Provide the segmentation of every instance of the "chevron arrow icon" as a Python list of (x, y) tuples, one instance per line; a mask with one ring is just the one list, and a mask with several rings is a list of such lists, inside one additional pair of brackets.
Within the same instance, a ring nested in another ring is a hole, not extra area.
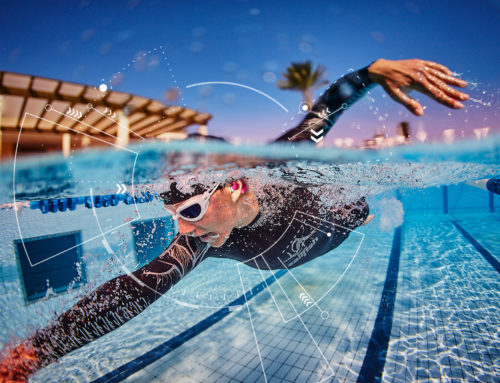
[(309, 296), (305, 293), (301, 293), (299, 296), (299, 297), (306, 306), (307, 307), (308, 307), (313, 304), (313, 303)]
[(127, 190), (126, 186), (122, 183), (123, 184), (116, 184), (118, 188), (116, 192), (116, 194), (122, 194), (126, 192), (127, 192)]
[(322, 136), (318, 138), (317, 138), (313, 136), (309, 137), (316, 143), (319, 143), (324, 137)]
[(321, 131), (316, 131), (311, 128), (310, 130), (312, 134), (315, 134), (313, 135), (317, 136), (321, 135), (324, 131), (324, 129), (319, 130)]
[(82, 117), (82, 113), (76, 109), (69, 107), (68, 106), (68, 110), (66, 112), (67, 115), (71, 117), (76, 117), (76, 119), (80, 119)]
[[(323, 138), (323, 136), (320, 136), (323, 134), (324, 130), (325, 129), (320, 129), (319, 131), (315, 131), (315, 130), (311, 128), (310, 130), (312, 134), (310, 138), (316, 143), (320, 142)], [(317, 136), (319, 137), (316, 137)]]

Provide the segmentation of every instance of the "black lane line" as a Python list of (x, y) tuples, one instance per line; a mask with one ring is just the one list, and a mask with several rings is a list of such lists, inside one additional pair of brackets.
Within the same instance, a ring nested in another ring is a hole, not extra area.
[(231, 308), (244, 305), (246, 301), (250, 300), (264, 289), (266, 285), (270, 285), (279, 278), (285, 274), (288, 270), (280, 270), (270, 277), (228, 304), (188, 329), (151, 350), (101, 377), (91, 383), (114, 383), (119, 382), (156, 361), (182, 345), (183, 344), (209, 328), (224, 318), (232, 312)]
[(363, 383), (380, 382), (385, 364), (386, 356), (392, 328), (397, 285), (401, 247), (401, 238), (402, 226), (398, 226), (395, 230), (393, 238), (391, 253), (387, 270), (386, 277), (377, 315), (363, 363), (357, 381), (359, 383)]
[(462, 235), (466, 238), (487, 261), (495, 268), (498, 273), (500, 273), (500, 262), (486, 249), (473, 238), (457, 221), (451, 221), (452, 223)]
[(448, 188), (445, 184), (442, 189), (443, 197), (443, 212), (444, 214), (448, 214)]

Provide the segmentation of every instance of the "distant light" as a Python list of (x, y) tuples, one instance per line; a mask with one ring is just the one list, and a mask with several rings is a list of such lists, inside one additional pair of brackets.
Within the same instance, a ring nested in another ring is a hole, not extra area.
[(402, 135), (397, 135), (394, 139), (397, 145), (398, 144), (402, 144), (406, 142), (406, 138)]
[(445, 129), (442, 133), (443, 138), (445, 142), (449, 144), (453, 142), (455, 139), (455, 129)]
[(473, 130), (474, 134), (475, 134), (477, 139), (483, 139), (487, 137), (489, 133), (490, 129), (490, 127), (484, 127), (482, 128), (477, 128)]
[(108, 89), (107, 85), (103, 83), (99, 85), (99, 90), (102, 92), (106, 92)]
[(423, 142), (425, 141), (427, 137), (427, 133), (426, 132), (423, 128), (419, 128), (416, 134), (416, 137), (418, 141)]
[(344, 145), (349, 148), (350, 147), (354, 144), (354, 139), (350, 137), (346, 137), (345, 139), (344, 137)]

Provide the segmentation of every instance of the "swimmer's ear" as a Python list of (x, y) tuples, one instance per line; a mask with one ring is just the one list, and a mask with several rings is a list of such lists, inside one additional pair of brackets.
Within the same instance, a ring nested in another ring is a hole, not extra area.
[(242, 194), (244, 194), (247, 190), (247, 186), (246, 182), (242, 179), (236, 181), (232, 182), (233, 183), (228, 186), (230, 192), (232, 201), (235, 203), (238, 201)]

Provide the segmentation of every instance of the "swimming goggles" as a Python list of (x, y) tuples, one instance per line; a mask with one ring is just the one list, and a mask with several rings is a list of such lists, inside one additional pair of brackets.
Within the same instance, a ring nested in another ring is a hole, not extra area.
[(191, 222), (195, 222), (201, 220), (206, 213), (208, 209), (209, 204), (209, 200), (212, 195), (219, 187), (221, 183), (217, 183), (215, 187), (210, 190), (208, 190), (202, 194), (194, 196), (189, 199), (177, 207), (174, 214), (174, 219), (178, 219), (179, 217), (186, 221)]

